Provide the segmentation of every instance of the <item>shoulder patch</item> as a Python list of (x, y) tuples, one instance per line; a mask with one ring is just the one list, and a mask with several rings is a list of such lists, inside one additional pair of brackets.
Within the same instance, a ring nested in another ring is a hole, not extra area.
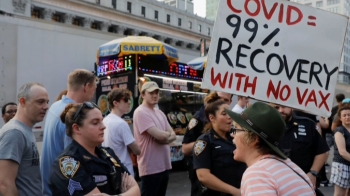
[(188, 129), (191, 130), (192, 129), (198, 124), (198, 120), (194, 118), (192, 118), (188, 124)]
[(194, 146), (194, 152), (196, 156), (198, 156), (203, 152), (207, 145), (207, 142), (202, 140), (197, 140)]
[(59, 159), (59, 164), (61, 172), (66, 178), (73, 178), (73, 177), (79, 168), (80, 166), (80, 162), (75, 160), (75, 159), (69, 156), (65, 156)]

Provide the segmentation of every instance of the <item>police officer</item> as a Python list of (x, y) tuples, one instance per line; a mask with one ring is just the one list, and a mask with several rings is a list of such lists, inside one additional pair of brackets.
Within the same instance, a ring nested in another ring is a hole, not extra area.
[(205, 187), (201, 195), (219, 196), (232, 195), (240, 195), (240, 189), (239, 191), (242, 176), (246, 168), (246, 164), (237, 162), (233, 158), (233, 152), (236, 148), (230, 136), (230, 132), (232, 127), (232, 120), (228, 114), (226, 113), (224, 109), (229, 109), (229, 107), (216, 93), (212, 93), (205, 98), (206, 107), (205, 105), (205, 113), (206, 117), (210, 123), (205, 126), (204, 131), (205, 133), (200, 136), (195, 143), (193, 149), (193, 167), (196, 171), (197, 177), (201, 184)]
[[(205, 106), (202, 106), (194, 115), (192, 119), (189, 122), (186, 128), (186, 131), (183, 139), (182, 146), (182, 151), (185, 156), (184, 160), (185, 160), (186, 165), (191, 183), (191, 196), (193, 196), (201, 194), (201, 187), (202, 187), (198, 180), (195, 170), (193, 168), (193, 159), (192, 155), (193, 151), (193, 146), (198, 137), (202, 134), (204, 127), (208, 122), (206, 118), (204, 108), (205, 110)], [(230, 105), (232, 100), (232, 94), (221, 92), (217, 92), (218, 95), (226, 104)]]
[(277, 109), (286, 123), (286, 131), (280, 142), (279, 147), (287, 156), (307, 174), (316, 189), (316, 180), (318, 176), (318, 173), (326, 161), (329, 148), (325, 140), (321, 136), (318, 131), (315, 122), (308, 118), (298, 116), (293, 113), (292, 108), (287, 107), (279, 105), (270, 104)]
[(105, 127), (102, 121), (103, 120), (101, 111), (92, 102), (86, 102), (82, 104), (71, 104), (67, 106), (60, 116), (62, 122), (66, 124), (66, 132), (68, 136), (72, 137), (73, 141), (58, 157), (54, 163), (50, 178), (49, 185), (53, 195), (117, 195), (122, 193), (123, 196), (132, 195), (140, 195), (140, 191), (136, 182), (122, 163), (110, 148), (100, 147), (103, 140), (103, 136)]

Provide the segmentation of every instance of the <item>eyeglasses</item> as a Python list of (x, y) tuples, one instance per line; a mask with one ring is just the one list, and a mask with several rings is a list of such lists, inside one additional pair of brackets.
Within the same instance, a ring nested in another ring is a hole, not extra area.
[(17, 110), (8, 110), (10, 111), (6, 111), (5, 113), (12, 114), (17, 112)]
[(80, 115), (81, 112), (84, 107), (91, 109), (96, 108), (100, 110), (99, 108), (95, 103), (91, 102), (83, 102), (85, 103), (81, 104), (79, 108), (75, 114), (73, 118), (73, 121), (76, 121)]
[(245, 132), (245, 130), (243, 129), (232, 128), (231, 131), (231, 133), (235, 135), (237, 132), (241, 131)]

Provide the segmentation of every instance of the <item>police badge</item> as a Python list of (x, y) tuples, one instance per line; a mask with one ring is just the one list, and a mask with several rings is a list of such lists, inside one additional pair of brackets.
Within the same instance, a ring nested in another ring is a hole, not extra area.
[(193, 118), (192, 118), (188, 124), (188, 129), (190, 130), (195, 127), (198, 123), (198, 120)]
[(66, 178), (73, 178), (73, 177), (80, 166), (80, 162), (75, 160), (75, 159), (69, 156), (65, 156), (59, 159), (59, 164), (61, 172)]
[(200, 155), (206, 147), (207, 143), (207, 142), (202, 140), (198, 140), (198, 142), (197, 140), (194, 146), (194, 151), (196, 156)]

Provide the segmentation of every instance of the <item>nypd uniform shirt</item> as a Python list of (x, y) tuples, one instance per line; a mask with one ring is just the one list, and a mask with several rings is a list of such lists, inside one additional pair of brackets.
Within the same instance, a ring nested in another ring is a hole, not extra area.
[[(88, 152), (79, 144), (74, 140), (59, 156), (53, 164), (52, 172), (50, 178), (49, 183), (53, 196), (58, 195), (72, 195), (76, 196), (81, 195), (85, 195), (89, 193), (97, 187), (101, 193), (111, 194), (119, 194), (120, 190), (116, 193), (112, 187), (112, 179), (110, 174), (115, 170), (116, 172), (116, 176), (119, 182), (113, 181), (120, 187), (121, 181), (121, 174), (125, 172), (129, 173), (125, 166), (120, 161), (118, 158), (110, 148), (96, 147), (96, 154), (100, 157), (95, 157)], [(107, 151), (116, 163), (114, 164), (110, 158), (106, 154), (103, 150)]]
[(280, 150), (287, 156), (307, 174), (312, 167), (315, 156), (322, 154), (330, 150), (325, 140), (321, 136), (317, 130), (315, 122), (308, 118), (297, 116), (293, 114), (292, 119), (286, 123), (286, 130), (285, 135), (281, 138), (279, 146)]
[[(213, 130), (209, 132), (201, 135), (196, 142), (194, 146), (193, 153), (193, 163), (194, 169), (209, 169), (211, 173), (222, 181), (235, 187), (240, 189), (241, 180), (244, 172), (246, 168), (246, 164), (238, 162), (233, 159), (233, 152), (236, 148), (231, 138), (228, 133), (229, 140), (226, 140), (221, 137)], [(209, 195), (220, 195), (219, 191), (209, 190)]]
[(205, 116), (205, 111), (204, 113), (205, 106), (202, 106), (199, 111), (197, 111), (193, 117), (189, 122), (186, 128), (186, 132), (183, 138), (183, 144), (187, 144), (193, 142), (195, 142), (197, 139), (202, 133), (204, 127), (208, 121), (207, 120)]

